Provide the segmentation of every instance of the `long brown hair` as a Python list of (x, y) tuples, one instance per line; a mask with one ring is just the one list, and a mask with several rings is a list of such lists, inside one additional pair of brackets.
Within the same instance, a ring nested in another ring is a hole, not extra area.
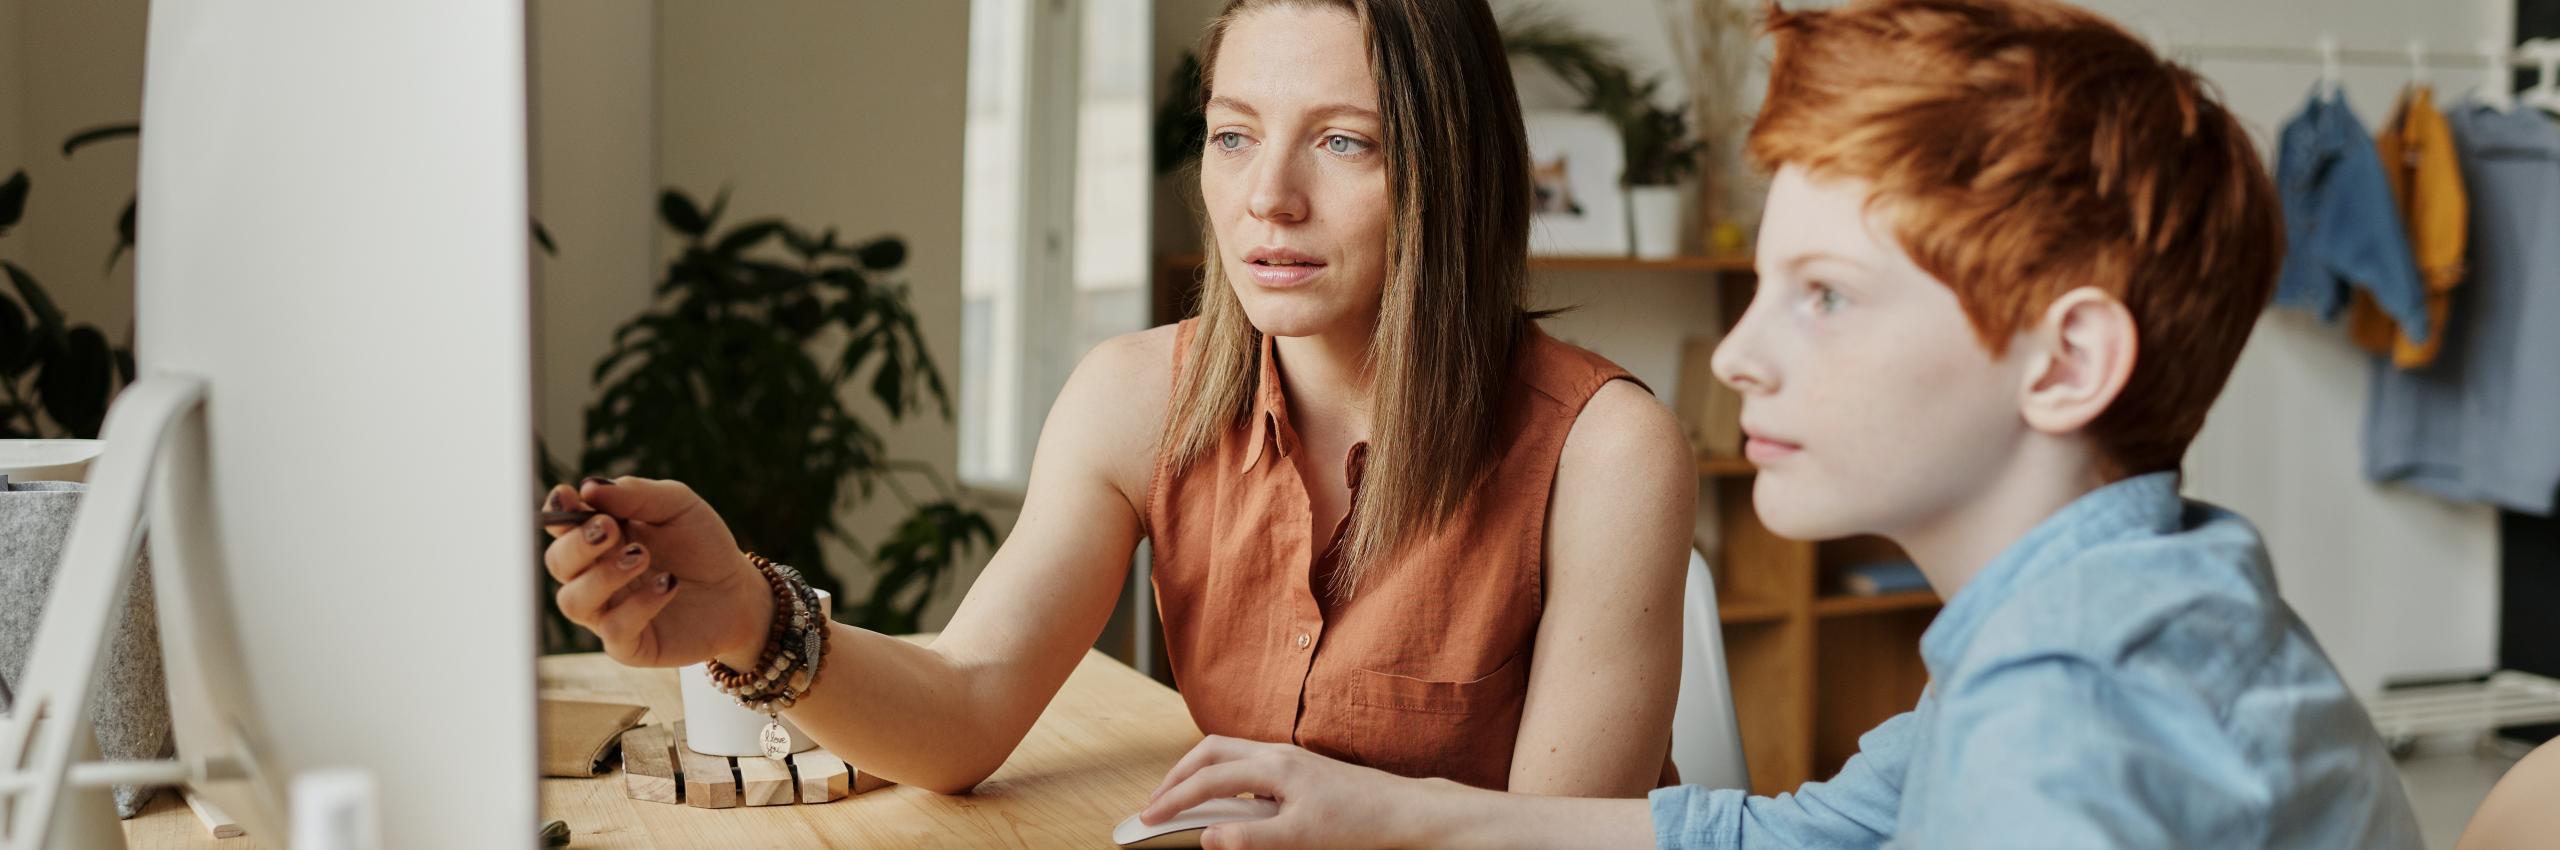
[[(1515, 88), (1494, 15), (1485, 0), (1230, 0), (1203, 41), (1204, 92), (1213, 90), (1217, 53), (1230, 24), (1251, 9), (1288, 3), (1340, 7), (1358, 18), (1366, 38), (1382, 123), (1393, 218), (1380, 315), (1368, 349), (1373, 433), (1331, 591), (1350, 595), (1364, 571), (1453, 516), (1488, 469), (1511, 358), (1531, 319), (1523, 309), (1531, 196), (1527, 142)], [(1251, 325), (1226, 277), (1212, 223), (1204, 220), (1205, 267), (1198, 295), (1200, 323), (1187, 350), (1166, 433), (1177, 468), (1207, 454), (1251, 416), (1260, 371), (1261, 333)]]

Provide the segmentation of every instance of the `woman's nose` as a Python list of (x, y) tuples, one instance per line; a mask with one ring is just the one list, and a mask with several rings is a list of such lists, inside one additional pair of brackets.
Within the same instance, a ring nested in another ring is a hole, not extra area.
[(1278, 155), (1260, 157), (1253, 173), (1253, 182), (1248, 201), (1250, 213), (1258, 220), (1296, 222), (1306, 219), (1308, 204), (1304, 189), (1299, 183), (1297, 156), (1283, 152)]

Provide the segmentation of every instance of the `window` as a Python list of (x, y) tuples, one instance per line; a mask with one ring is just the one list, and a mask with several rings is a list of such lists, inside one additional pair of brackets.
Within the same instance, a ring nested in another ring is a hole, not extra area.
[(1039, 427), (1074, 364), (1096, 343), (1146, 326), (1148, 309), (1152, 0), (972, 0), (964, 188), (962, 364), (960, 382), (960, 473), (972, 485), (1018, 491), (1026, 480)]

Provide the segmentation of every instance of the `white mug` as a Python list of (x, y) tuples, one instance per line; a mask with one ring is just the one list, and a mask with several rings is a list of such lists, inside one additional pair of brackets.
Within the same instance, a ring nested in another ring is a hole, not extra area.
[(84, 482), (86, 468), (104, 452), (105, 442), (93, 439), (0, 439), (0, 473), (13, 482), (57, 481)]
[[(739, 706), (731, 697), (720, 692), (707, 678), (707, 664), (698, 663), (682, 668), (679, 674), (684, 713), (686, 746), (693, 751), (707, 755), (734, 757), (763, 757), (762, 732), (769, 719), (765, 714)], [(791, 741), (791, 752), (796, 753), (815, 749), (817, 744), (786, 718), (780, 723)], [(824, 590), (816, 590), (820, 611), (832, 611), (831, 594)]]

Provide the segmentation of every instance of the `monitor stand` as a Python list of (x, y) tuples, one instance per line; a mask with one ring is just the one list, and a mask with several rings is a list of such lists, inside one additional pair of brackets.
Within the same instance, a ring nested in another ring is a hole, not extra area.
[(204, 594), (207, 547), (195, 547), (179, 560), (162, 561), (156, 556), (170, 547), (154, 544), (163, 639), (170, 696), (180, 758), (166, 761), (100, 761), (88, 716), (88, 702), (140, 549), (147, 494), (151, 518), (170, 531), (200, 530), (207, 522), (180, 509), (185, 494), (169, 492), (203, 476), (172, 477), (173, 467), (204, 464), (204, 381), (161, 372), (125, 387), (105, 422), (102, 436), (110, 449), (94, 463), (10, 714), (0, 729), (0, 850), (55, 850), (126, 847), (110, 789), (116, 784), (178, 784), (222, 791), (239, 817), (269, 842), (283, 838), (274, 828), (283, 811), (275, 783), (260, 775), (251, 729), (219, 718), (254, 716), (247, 711), (205, 711), (227, 697), (212, 671), (239, 669), (235, 641), (228, 641), (230, 611), (219, 596)]

